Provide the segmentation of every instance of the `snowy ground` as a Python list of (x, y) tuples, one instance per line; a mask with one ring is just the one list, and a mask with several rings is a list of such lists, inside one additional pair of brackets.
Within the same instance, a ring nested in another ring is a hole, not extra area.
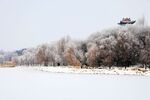
[[(89, 72), (84, 70), (71, 69), (65, 68), (67, 69), (62, 69), (56, 70), (48, 68), (40, 67), (42, 68), (33, 67), (35, 68), (27, 67), (16, 67), (14, 68), (0, 68), (0, 100), (150, 100), (150, 77), (148, 76), (126, 75), (115, 75), (93, 74), (72, 74), (72, 72), (74, 72), (78, 73), (82, 71), (86, 73)], [(56, 71), (60, 73), (53, 73), (51, 72), (56, 72)], [(69, 73), (63, 73), (63, 71)]]
[(71, 67), (70, 68), (63, 66), (60, 67), (36, 67), (32, 68), (34, 67), (29, 67), (29, 68), (37, 70), (46, 72), (59, 73), (70, 73), (85, 74), (99, 74), (114, 75), (133, 75), (146, 76), (150, 76), (150, 69), (145, 70), (143, 67), (144, 71), (145, 72), (137, 70), (136, 67), (130, 67), (126, 69), (124, 68), (120, 68), (114, 67), (110, 69), (109, 68), (93, 69), (79, 69)]

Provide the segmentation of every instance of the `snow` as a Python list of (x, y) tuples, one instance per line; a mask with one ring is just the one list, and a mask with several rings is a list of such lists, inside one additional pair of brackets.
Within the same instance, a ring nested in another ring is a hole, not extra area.
[[(35, 70), (38, 70), (46, 72), (59, 73), (70, 73), (85, 74), (103, 74), (118, 75), (137, 75), (146, 76), (150, 76), (150, 70), (148, 69), (147, 68), (146, 72), (139, 71), (137, 70), (132, 70), (134, 69), (138, 69), (135, 67), (130, 67), (126, 69), (122, 68), (113, 67), (110, 69), (106, 67), (99, 69), (92, 69), (94, 68), (90, 69), (83, 69), (85, 68), (79, 69), (75, 68), (72, 66), (67, 67), (65, 66), (62, 66), (58, 67), (34, 67)], [(33, 69), (32, 66), (31, 68)]]
[[(93, 74), (73, 74), (73, 71), (77, 73), (81, 72), (81, 70), (85, 73), (89, 72), (84, 69), (85, 70), (66, 68), (63, 69), (55, 67), (51, 72), (52, 68), (36, 67), (15, 67), (13, 68), (0, 68), (0, 100), (150, 100), (150, 94), (149, 96), (150, 88), (150, 77), (148, 76), (126, 75), (115, 75)], [(55, 73), (55, 71), (58, 71), (59, 69), (59, 73)], [(64, 72), (69, 72), (67, 73), (63, 73), (62, 70), (64, 70)], [(91, 70), (92, 73), (96, 70)]]

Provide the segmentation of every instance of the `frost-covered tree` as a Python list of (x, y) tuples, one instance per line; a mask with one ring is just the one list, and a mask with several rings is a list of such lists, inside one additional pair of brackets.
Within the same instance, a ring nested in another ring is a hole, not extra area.
[(0, 64), (2, 64), (4, 60), (4, 56), (3, 52), (0, 52)]
[(37, 51), (35, 55), (36, 57), (37, 63), (41, 65), (48, 66), (48, 57), (46, 53), (47, 53), (48, 45), (49, 44), (43, 44), (37, 47)]
[(34, 48), (30, 48), (25, 50), (22, 52), (22, 55), (16, 56), (11, 59), (16, 62), (17, 65), (35, 65), (36, 64), (35, 53), (35, 49)]
[(80, 62), (81, 67), (86, 66), (87, 66), (86, 60), (87, 60), (86, 56), (87, 50), (87, 46), (86, 41), (74, 41), (75, 44), (73, 44), (77, 46), (74, 48), (75, 55), (76, 57)]
[(150, 34), (147, 36), (143, 37), (142, 42), (143, 45), (141, 49), (140, 56), (140, 62), (146, 67), (144, 68), (149, 67), (150, 67)]

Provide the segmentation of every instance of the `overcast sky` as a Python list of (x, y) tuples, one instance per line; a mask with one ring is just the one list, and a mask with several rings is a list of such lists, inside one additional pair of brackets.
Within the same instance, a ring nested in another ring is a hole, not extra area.
[(130, 17), (133, 19), (138, 19), (144, 15), (149, 24), (150, 22), (150, 15), (149, 11), (150, 7), (150, 0), (0, 0), (0, 50), (12, 50), (29, 47), (34, 47), (39, 44), (47, 42), (56, 41), (62, 37), (68, 35), (75, 39), (85, 39), (94, 32), (111, 27), (115, 27), (120, 20), (124, 17)]

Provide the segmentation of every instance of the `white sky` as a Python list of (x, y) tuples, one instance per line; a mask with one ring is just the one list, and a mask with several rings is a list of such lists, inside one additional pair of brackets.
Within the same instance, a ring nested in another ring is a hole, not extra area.
[(85, 39), (92, 33), (101, 30), (105, 28), (117, 26), (117, 23), (124, 17), (130, 17), (133, 19), (138, 19), (144, 15), (149, 24), (150, 22), (150, 15), (149, 11), (150, 7), (150, 0), (0, 0), (0, 49), (7, 50), (13, 50), (22, 48), (27, 47), (34, 47), (39, 44), (47, 42), (55, 41), (59, 39), (64, 36), (69, 35), (75, 39)]

